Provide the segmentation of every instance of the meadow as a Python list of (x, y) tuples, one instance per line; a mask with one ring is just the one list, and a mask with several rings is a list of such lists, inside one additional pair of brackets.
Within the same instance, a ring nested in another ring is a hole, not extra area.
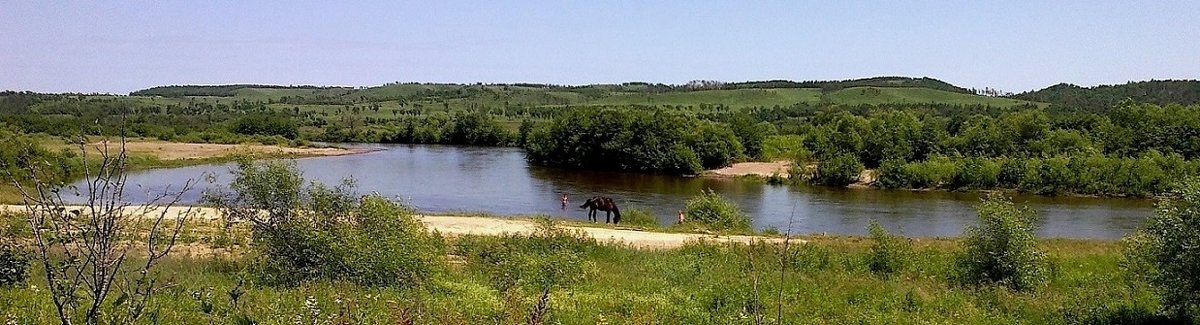
[[(568, 324), (621, 323), (735, 323), (840, 323), (1117, 323), (1158, 320), (1158, 302), (1146, 285), (1121, 272), (1121, 246), (1114, 242), (1075, 240), (1046, 240), (1039, 243), (1055, 265), (1047, 285), (1030, 294), (995, 286), (974, 287), (955, 283), (953, 261), (961, 242), (955, 239), (916, 238), (908, 269), (889, 275), (875, 274), (869, 268), (870, 238), (802, 236), (806, 243), (794, 243), (789, 246), (694, 243), (677, 250), (641, 250), (615, 245), (600, 244), (585, 238), (558, 239), (568, 241), (578, 254), (579, 274), (550, 294), (549, 322)], [(400, 288), (362, 286), (348, 281), (315, 281), (287, 287), (257, 283), (247, 260), (219, 249), (208, 255), (172, 257), (157, 270), (165, 282), (143, 323), (236, 323), (243, 318), (264, 324), (301, 323), (333, 324), (350, 323), (522, 323), (537, 304), (538, 290), (520, 286), (504, 288), (480, 253), (495, 245), (533, 255), (542, 250), (527, 237), (467, 237), (446, 239), (448, 265), (420, 287)], [(0, 316), (25, 324), (54, 323), (54, 310), (40, 280), (16, 287), (0, 288), (0, 299), (11, 302), (0, 307)]]

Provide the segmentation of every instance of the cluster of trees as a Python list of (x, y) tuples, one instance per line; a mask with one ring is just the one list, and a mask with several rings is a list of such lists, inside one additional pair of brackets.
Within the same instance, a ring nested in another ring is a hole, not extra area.
[[(1145, 196), (1170, 190), (1170, 180), (1198, 173), (1196, 158), (1200, 158), (1200, 106), (1139, 104), (1128, 102), (1103, 114), (1052, 114), (1038, 108), (1001, 112), (994, 116), (982, 114), (954, 117), (894, 110), (871, 111), (865, 116), (842, 110), (824, 110), (800, 119), (802, 123), (797, 128), (779, 127), (786, 132), (794, 131), (803, 137), (804, 148), (820, 163), (834, 165), (812, 179), (819, 184), (844, 185), (860, 163), (864, 168), (880, 168), (879, 186), (890, 188), (925, 188), (970, 189), (1009, 188), (1044, 194), (1079, 193), (1084, 194)], [(839, 177), (824, 177), (835, 172)]]
[(331, 124), (323, 128), (324, 132), (315, 138), (320, 141), (337, 142), (363, 142), (398, 143), (476, 145), (483, 146), (500, 146), (515, 145), (519, 137), (501, 126), (499, 122), (491, 115), (482, 111), (470, 112), (458, 111), (452, 114), (440, 112), (416, 116), (404, 116), (392, 119), (380, 119), (374, 128), (353, 128), (343, 124)]
[(1187, 105), (1200, 103), (1200, 81), (1192, 80), (1152, 80), (1150, 81), (1131, 82), (1120, 85), (1103, 85), (1087, 88), (1065, 83), (1057, 84), (1040, 90), (1022, 93), (1010, 97), (1020, 99), (1048, 103), (1065, 108), (1081, 111), (1101, 112), (1113, 108), (1122, 101), (1129, 100), (1160, 105), (1167, 105), (1173, 103)]
[(886, 160), (877, 171), (877, 185), (884, 188), (975, 189), (1007, 188), (1032, 193), (1049, 195), (1071, 193), (1097, 195), (1148, 196), (1171, 191), (1177, 180), (1183, 177), (1200, 173), (1200, 161), (1189, 161), (1176, 154), (1165, 155), (1157, 152), (1153, 152), (1137, 157), (1116, 157), (1097, 155), (1062, 155), (1043, 158), (1039, 157), (1027, 158), (1016, 157), (1010, 158), (954, 157), (940, 156), (917, 162), (903, 162), (899, 160)]
[(745, 147), (736, 133), (723, 123), (701, 120), (682, 114), (660, 110), (644, 111), (607, 109), (603, 110), (590, 110), (576, 109), (550, 121), (546, 127), (535, 129), (529, 136), (526, 146), (528, 159), (533, 163), (552, 166), (608, 170), (621, 170), (695, 174), (706, 168), (714, 168), (726, 165), (745, 156)]

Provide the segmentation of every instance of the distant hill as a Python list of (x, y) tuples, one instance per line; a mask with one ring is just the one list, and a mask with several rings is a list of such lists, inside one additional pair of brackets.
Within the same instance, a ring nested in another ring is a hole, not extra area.
[(244, 89), (283, 89), (308, 90), (342, 88), (344, 87), (329, 87), (305, 85), (295, 86), (269, 85), (245, 84), (232, 84), (230, 85), (181, 85), (159, 86), (132, 92), (130, 96), (159, 96), (170, 97), (203, 96), (228, 97), (236, 96), (238, 91)]
[(1104, 85), (1092, 87), (1081, 87), (1073, 84), (1061, 83), (1040, 90), (1022, 93), (1010, 97), (1017, 99), (1048, 103), (1070, 109), (1094, 111), (1105, 111), (1113, 107), (1123, 100), (1128, 99), (1139, 102), (1163, 105), (1174, 103), (1187, 105), (1200, 103), (1200, 80), (1152, 80), (1148, 81), (1132, 82), (1119, 85)]
[(242, 84), (224, 85), (177, 85), (156, 87), (132, 92), (131, 96), (191, 97), (222, 98), (283, 104), (337, 105), (394, 102), (401, 106), (416, 105), (420, 107), (440, 106), (449, 107), (528, 107), (574, 105), (661, 105), (684, 106), (719, 105), (730, 107), (763, 107), (826, 103), (851, 105), (912, 104), (930, 103), (1005, 107), (1030, 103), (1021, 100), (975, 95), (972, 91), (937, 79), (888, 76), (870, 78), (827, 81), (798, 81), (782, 80), (731, 82), (700, 80), (681, 85), (639, 82), (616, 84), (560, 85), (525, 83), (499, 84), (393, 83), (372, 87), (353, 87), (289, 86)]
[(753, 81), (730, 83), (724, 84), (721, 89), (770, 88), (818, 88), (825, 92), (831, 92), (849, 88), (860, 87), (918, 88), (922, 88), (961, 93), (971, 93), (971, 91), (934, 78), (924, 77), (918, 78), (894, 76), (829, 81), (791, 81), (787, 80)]

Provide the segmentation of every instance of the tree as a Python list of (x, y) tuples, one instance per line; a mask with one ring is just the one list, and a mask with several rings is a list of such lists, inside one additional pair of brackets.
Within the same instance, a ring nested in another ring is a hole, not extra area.
[(754, 159), (761, 158), (763, 144), (769, 131), (762, 124), (758, 124), (750, 115), (743, 112), (735, 113), (729, 124), (729, 128), (737, 138), (741, 140), (741, 145), (744, 149), (746, 156)]
[(820, 184), (832, 186), (845, 186), (857, 182), (864, 168), (863, 164), (859, 161), (857, 156), (852, 154), (846, 153), (827, 160), (823, 161), (818, 164), (815, 181)]
[[(46, 284), (61, 324), (72, 324), (79, 320), (86, 324), (99, 324), (101, 315), (112, 317), (102, 322), (132, 323), (142, 316), (143, 312), (160, 285), (155, 268), (171, 251), (185, 222), (193, 217), (195, 211), (190, 208), (179, 211), (172, 209), (196, 182), (189, 180), (176, 190), (169, 188), (151, 198), (148, 204), (135, 206), (124, 200), (128, 162), (125, 138), (121, 137), (115, 149), (107, 139), (98, 145), (88, 144), (85, 137), (80, 137), (77, 144), (85, 188), (64, 185), (55, 178), (61, 169), (73, 163), (64, 160), (52, 161), (30, 161), (21, 167), (25, 175), (22, 180), (9, 172), (9, 178), (21, 194), (27, 219), (32, 230), (36, 261), (43, 267)], [(92, 161), (93, 154), (88, 149), (97, 146), (99, 161)], [(144, 243), (127, 239), (136, 237), (145, 237)], [(80, 205), (72, 205), (67, 202), (84, 202)], [(108, 300), (115, 292), (117, 299)]]
[(956, 263), (959, 279), (965, 283), (974, 285), (985, 284), (995, 284), (1019, 291), (1031, 290), (1041, 285), (1046, 279), (1047, 269), (1046, 254), (1038, 249), (1034, 232), (1036, 213), (1028, 207), (1019, 207), (1013, 204), (1011, 200), (999, 194), (989, 194), (978, 207), (979, 224), (967, 228), (962, 240), (963, 250), (956, 256)]

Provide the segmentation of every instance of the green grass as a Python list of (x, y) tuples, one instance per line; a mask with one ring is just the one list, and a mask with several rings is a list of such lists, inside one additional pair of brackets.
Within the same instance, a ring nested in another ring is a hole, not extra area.
[[(783, 314), (783, 323), (1018, 323), (1059, 324), (1074, 320), (1111, 320), (1121, 312), (1148, 320), (1158, 304), (1142, 284), (1129, 280), (1119, 269), (1119, 245), (1114, 242), (1055, 240), (1041, 242), (1057, 265), (1050, 283), (1033, 293), (1019, 293), (993, 287), (963, 287), (948, 281), (956, 239), (917, 239), (912, 266), (890, 277), (874, 276), (864, 262), (870, 241), (857, 237), (811, 237), (808, 244), (794, 244), (782, 265), (777, 257), (780, 247), (764, 246), (695, 244), (678, 250), (660, 251), (636, 250), (617, 246), (591, 245), (577, 252), (594, 268), (587, 280), (550, 293), (550, 323), (575, 324), (613, 323), (751, 324), (756, 313), (762, 313), (766, 323), (775, 323), (776, 312)], [(235, 315), (246, 315), (265, 323), (290, 323), (297, 318), (343, 319), (351, 323), (394, 323), (409, 315), (419, 323), (467, 324), (520, 322), (535, 303), (536, 294), (522, 291), (499, 292), (473, 267), (471, 259), (454, 264), (424, 289), (369, 288), (345, 283), (309, 283), (294, 287), (273, 287), (247, 283), (241, 306), (222, 316), (230, 303), (226, 294), (245, 274), (239, 261), (219, 258), (172, 258), (160, 269), (166, 287), (150, 306), (162, 323), (205, 323), (209, 317), (201, 311), (201, 299), (215, 303), (215, 323), (230, 323)], [(22, 324), (52, 323), (53, 308), (42, 280), (13, 288), (0, 288), (0, 318), (11, 318)], [(475, 245), (525, 245), (513, 238), (474, 238)], [(315, 309), (304, 306), (307, 299), (315, 300)]]

